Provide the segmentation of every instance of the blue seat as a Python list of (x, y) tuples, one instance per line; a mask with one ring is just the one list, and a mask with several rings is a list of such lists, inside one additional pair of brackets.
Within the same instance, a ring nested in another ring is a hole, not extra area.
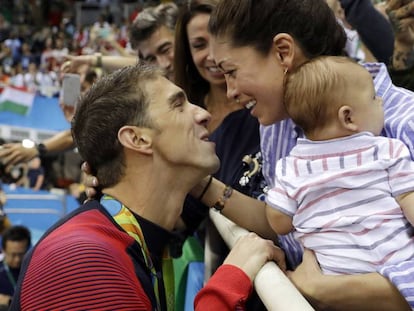
[(24, 225), (29, 228), (32, 234), (32, 245), (36, 244), (39, 239), (47, 229), (67, 213), (69, 203), (72, 210), (75, 203), (67, 198), (65, 195), (53, 194), (48, 191), (36, 191), (29, 189), (17, 187), (16, 188), (5, 185), (4, 188), (6, 194), (7, 200), (6, 204), (4, 206), (4, 211), (8, 216), (13, 225)]

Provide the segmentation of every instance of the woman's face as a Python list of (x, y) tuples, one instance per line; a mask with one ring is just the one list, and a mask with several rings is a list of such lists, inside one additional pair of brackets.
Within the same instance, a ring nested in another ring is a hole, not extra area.
[(200, 13), (194, 16), (189, 22), (186, 29), (188, 37), (190, 50), (193, 61), (200, 75), (211, 84), (220, 84), (224, 85), (225, 79), (223, 74), (215, 64), (214, 60), (209, 56), (210, 52), (210, 36), (208, 32), (208, 23), (210, 16), (209, 14)]
[(287, 116), (282, 100), (283, 96), (283, 88), (284, 70), (278, 55), (272, 48), (269, 54), (264, 56), (251, 47), (233, 47), (226, 38), (220, 37), (211, 37), (211, 51), (218, 67), (224, 72), (227, 85), (227, 97), (233, 98), (243, 106), (251, 110), (251, 114), (258, 119), (262, 125), (269, 125), (286, 118)]

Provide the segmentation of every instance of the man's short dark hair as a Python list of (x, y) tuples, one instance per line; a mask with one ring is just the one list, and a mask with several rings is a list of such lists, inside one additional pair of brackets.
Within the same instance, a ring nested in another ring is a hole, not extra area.
[(139, 13), (133, 22), (130, 29), (130, 42), (133, 49), (137, 49), (137, 46), (143, 41), (149, 39), (162, 25), (174, 32), (177, 18), (178, 16), (178, 9), (177, 5), (172, 2), (168, 2), (154, 7), (146, 7), (143, 11)]
[(9, 241), (13, 241), (18, 242), (23, 241), (27, 241), (27, 247), (29, 248), (31, 244), (31, 235), (30, 231), (27, 227), (20, 225), (15, 225), (5, 230), (5, 231), (2, 237), (2, 249), (5, 250), (6, 248), (6, 242)]

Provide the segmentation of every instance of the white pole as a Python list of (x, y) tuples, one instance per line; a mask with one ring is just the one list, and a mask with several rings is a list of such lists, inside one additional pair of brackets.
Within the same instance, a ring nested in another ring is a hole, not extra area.
[[(307, 301), (300, 293), (278, 266), (273, 262), (267, 262), (258, 273), (255, 279), (254, 284), (256, 290), (262, 301), (268, 310), (275, 311), (309, 311), (314, 310)], [(220, 233), (222, 237), (229, 247), (232, 248), (237, 240), (242, 236), (249, 232), (247, 230), (237, 225), (218, 212), (213, 209), (210, 209), (210, 217)]]

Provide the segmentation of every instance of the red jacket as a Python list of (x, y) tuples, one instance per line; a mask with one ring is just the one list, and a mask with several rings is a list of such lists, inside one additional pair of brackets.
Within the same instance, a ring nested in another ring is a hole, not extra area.
[[(96, 201), (92, 201), (79, 208), (52, 227), (41, 239), (25, 258), (12, 304), (9, 310), (95, 310), (155, 310), (156, 301), (150, 273), (145, 264), (139, 244), (116, 224), (110, 214)], [(197, 296), (196, 301), (196, 310), (237, 310), (242, 307), (252, 287), (250, 279), (239, 269), (233, 266), (225, 265), (219, 269)], [(169, 232), (137, 216), (146, 238), (148, 247), (154, 260), (154, 265), (158, 272), (161, 265), (157, 258), (161, 258), (162, 252), (172, 236)], [(165, 310), (165, 293), (161, 291), (161, 309)]]
[(252, 283), (247, 275), (240, 269), (231, 265), (222, 265), (216, 271), (205, 286), (196, 296), (194, 304), (196, 311), (218, 310), (222, 311), (231, 310), (245, 310), (245, 303), (252, 290)]

